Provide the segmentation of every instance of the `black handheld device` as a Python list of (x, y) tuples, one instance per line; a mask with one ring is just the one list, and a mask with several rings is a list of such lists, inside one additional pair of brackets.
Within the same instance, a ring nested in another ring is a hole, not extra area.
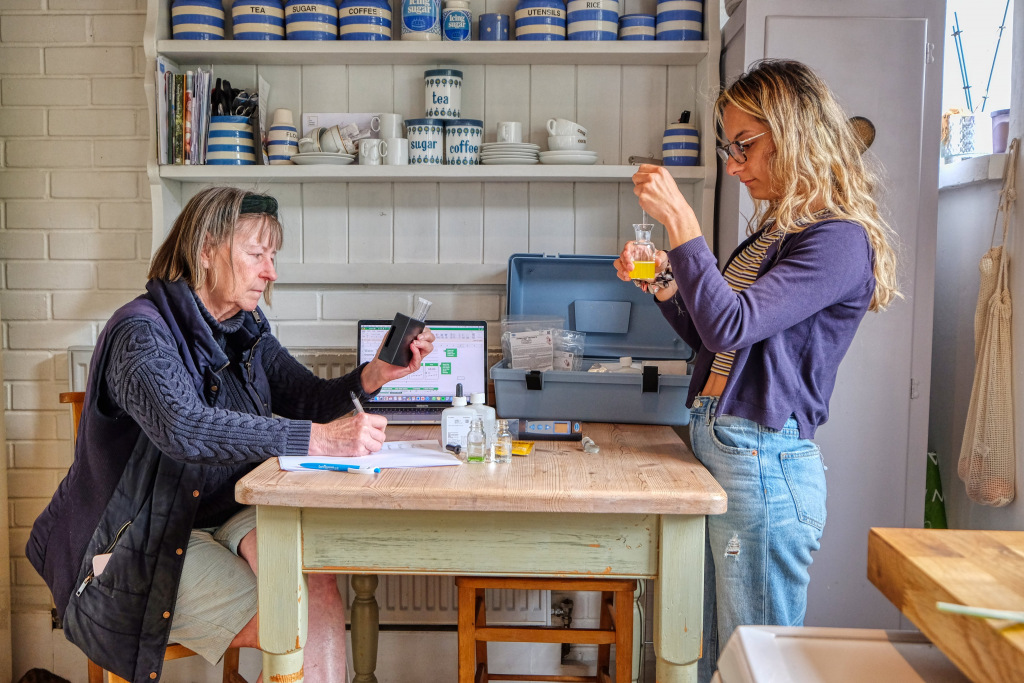
[(402, 313), (397, 313), (386, 336), (379, 354), (380, 359), (390, 364), (403, 367), (409, 364), (412, 358), (410, 343), (422, 332), (426, 325), (425, 321), (416, 319)]

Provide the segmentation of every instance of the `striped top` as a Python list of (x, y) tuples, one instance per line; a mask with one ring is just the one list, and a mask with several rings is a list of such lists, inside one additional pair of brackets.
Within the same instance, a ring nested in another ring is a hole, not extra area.
[[(764, 230), (760, 236), (751, 243), (726, 266), (723, 277), (734, 292), (740, 292), (748, 288), (756, 279), (761, 265), (768, 249), (782, 234), (780, 230), (774, 229), (774, 220)], [(711, 367), (711, 372), (728, 377), (731, 373), (735, 351), (724, 351), (716, 354)]]

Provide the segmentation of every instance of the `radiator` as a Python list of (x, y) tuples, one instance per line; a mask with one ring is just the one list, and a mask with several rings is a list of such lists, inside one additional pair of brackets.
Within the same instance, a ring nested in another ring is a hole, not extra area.
[[(381, 624), (420, 625), (453, 625), (457, 623), (457, 592), (452, 576), (381, 575), (376, 593)], [(494, 624), (519, 624), (550, 625), (551, 591), (487, 590), (487, 604), (488, 622)], [(289, 349), (293, 356), (318, 376), (327, 379), (340, 376), (356, 367), (355, 349)], [(68, 349), (70, 391), (85, 391), (93, 347), (74, 346)], [(343, 582), (343, 596), (349, 605), (354, 594), (347, 582)]]

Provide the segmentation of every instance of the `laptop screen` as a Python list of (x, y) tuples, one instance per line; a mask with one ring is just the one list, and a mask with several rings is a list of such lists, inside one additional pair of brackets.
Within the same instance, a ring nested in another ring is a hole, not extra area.
[[(425, 404), (443, 407), (451, 403), (456, 391), (456, 384), (462, 383), (464, 396), (487, 391), (487, 345), (485, 321), (428, 321), (428, 326), (435, 335), (434, 350), (423, 361), (418, 371), (403, 378), (389, 382), (370, 403), (379, 406), (409, 404)], [(361, 320), (358, 324), (358, 350), (359, 364), (372, 360), (390, 328), (391, 320)]]

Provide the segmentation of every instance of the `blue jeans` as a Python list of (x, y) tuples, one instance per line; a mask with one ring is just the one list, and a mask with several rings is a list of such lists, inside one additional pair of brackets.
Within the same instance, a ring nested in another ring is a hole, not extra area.
[(729, 500), (726, 514), (707, 516), (705, 579), (704, 646), (698, 679), (708, 682), (717, 664), (719, 645), (724, 645), (737, 625), (752, 625), (801, 626), (805, 615), (812, 552), (817, 550), (826, 518), (826, 490), (825, 473), (820, 450), (812, 441), (800, 438), (795, 418), (790, 418), (779, 432), (744, 418), (725, 415), (715, 417), (718, 398), (698, 396), (691, 407), (690, 434), (694, 454), (726, 491)]

